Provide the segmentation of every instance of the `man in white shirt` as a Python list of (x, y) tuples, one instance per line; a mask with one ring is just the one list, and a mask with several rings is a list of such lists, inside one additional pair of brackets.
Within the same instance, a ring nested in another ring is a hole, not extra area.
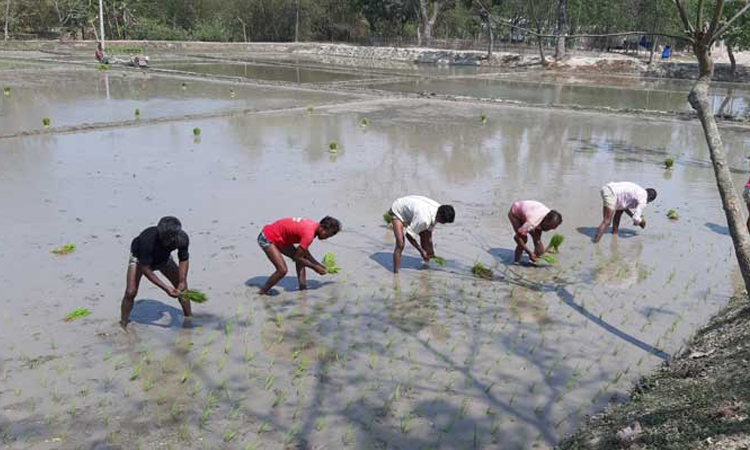
[(421, 196), (407, 196), (397, 199), (393, 204), (389, 212), (391, 216), (393, 229), (396, 240), (396, 245), (393, 255), (393, 267), (394, 273), (399, 273), (401, 262), (401, 256), (405, 246), (405, 237), (417, 249), (424, 261), (428, 261), (435, 256), (432, 238), (432, 231), (437, 223), (453, 223), (455, 218), (454, 208), (450, 205), (442, 205), (431, 199)]
[(645, 189), (634, 183), (628, 182), (613, 182), (605, 185), (600, 192), (603, 202), (603, 220), (599, 227), (593, 243), (598, 243), (611, 222), (613, 225), (612, 232), (615, 236), (618, 232), (620, 221), (623, 212), (627, 213), (633, 220), (633, 224), (644, 229), (646, 224), (642, 216), (643, 210), (647, 204), (653, 202), (657, 196), (656, 190), (651, 188)]

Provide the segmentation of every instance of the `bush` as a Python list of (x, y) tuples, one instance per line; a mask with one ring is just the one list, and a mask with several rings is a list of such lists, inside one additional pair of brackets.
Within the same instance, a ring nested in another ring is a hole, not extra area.
[(187, 31), (179, 27), (169, 25), (156, 20), (142, 18), (133, 26), (131, 34), (131, 39), (138, 40), (170, 40), (174, 41), (189, 40), (189, 35)]
[(207, 42), (227, 42), (231, 40), (231, 33), (220, 20), (212, 20), (210, 21), (202, 21), (198, 23), (192, 31), (191, 36), (192, 40)]

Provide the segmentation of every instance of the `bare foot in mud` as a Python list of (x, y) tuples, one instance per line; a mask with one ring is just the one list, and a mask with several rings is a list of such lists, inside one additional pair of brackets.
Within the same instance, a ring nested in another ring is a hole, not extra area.
[(185, 329), (190, 329), (194, 328), (193, 322), (192, 320), (192, 316), (186, 316), (183, 321), (182, 328)]
[(119, 324), (123, 331), (128, 332), (128, 330), (127, 326), (130, 321), (129, 320), (125, 321), (121, 321), (123, 320), (119, 321)]

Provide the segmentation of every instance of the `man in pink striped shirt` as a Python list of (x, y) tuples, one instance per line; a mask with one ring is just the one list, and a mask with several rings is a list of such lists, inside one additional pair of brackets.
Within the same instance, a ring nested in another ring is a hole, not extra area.
[[(537, 201), (528, 200), (515, 202), (512, 206), (508, 216), (515, 232), (514, 239), (516, 243), (516, 247), (514, 257), (515, 262), (519, 263), (524, 251), (528, 254), (531, 262), (536, 262), (538, 258), (546, 251), (541, 239), (542, 232), (556, 229), (562, 222), (562, 217), (560, 213), (554, 210), (551, 210), (541, 203)], [(527, 248), (528, 235), (531, 235), (535, 248), (534, 252)]]
[(594, 239), (594, 243), (598, 243), (605, 232), (610, 223), (613, 223), (612, 232), (615, 236), (618, 232), (621, 217), (623, 213), (627, 213), (633, 220), (633, 224), (644, 229), (646, 224), (642, 216), (643, 210), (647, 204), (653, 202), (657, 196), (656, 190), (652, 188), (645, 189), (634, 183), (628, 182), (613, 182), (605, 185), (600, 192), (603, 202), (603, 220), (599, 227), (596, 235)]

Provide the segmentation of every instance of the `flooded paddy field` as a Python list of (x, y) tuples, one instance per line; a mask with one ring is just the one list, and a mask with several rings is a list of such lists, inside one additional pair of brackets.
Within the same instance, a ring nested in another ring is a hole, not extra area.
[(191, 63), (177, 63), (161, 65), (158, 67), (162, 68), (186, 72), (191, 72), (209, 75), (217, 75), (297, 83), (319, 83), (363, 79), (361, 75), (345, 72), (273, 65), (264, 65), (252, 63), (240, 63), (195, 62)]
[[(132, 126), (0, 139), (0, 265), (4, 307), (0, 315), (0, 447), (9, 449), (110, 448), (260, 448), (507, 449), (550, 448), (585, 417), (626, 394), (633, 381), (666, 359), (735, 292), (735, 262), (700, 126), (691, 122), (393, 97), (359, 98), (342, 94), (341, 105)], [(191, 238), (189, 286), (208, 292), (210, 302), (195, 306), (193, 322), (185, 327), (178, 303), (143, 281), (127, 334), (117, 324), (131, 238), (166, 214), (179, 216)], [(256, 290), (273, 269), (254, 240), (263, 225), (286, 215), (320, 218), (329, 213), (344, 222), (342, 234), (310, 247), (315, 256), (334, 251), (343, 271), (331, 276), (308, 275), (310, 290), (298, 293), (293, 275), (281, 282), (274, 296), (260, 297)], [(427, 195), (456, 207), (456, 222), (436, 229), (437, 254), (448, 260), (444, 267), (424, 266), (411, 248), (405, 251), (401, 275), (390, 273), (393, 236), (380, 217), (396, 197), (411, 193)], [(512, 265), (512, 231), (506, 217), (512, 201), (535, 198), (562, 212), (565, 241), (554, 265)], [(14, 111), (14, 130), (34, 129), (43, 115), (76, 117), (78, 107), (104, 115), (110, 107), (98, 73), (82, 75), (77, 88), (54, 90), (18, 81), (10, 99), (25, 99)], [(607, 234), (597, 246), (590, 241), (601, 218), (600, 186), (612, 180), (630, 180), (658, 190), (659, 198), (645, 210), (649, 226), (643, 231), (624, 221), (619, 238)], [(211, 110), (230, 85), (205, 81), (181, 89), (182, 78), (148, 77), (149, 93), (171, 101), (164, 113), (183, 114)], [(748, 132), (738, 127), (723, 134), (738, 190), (746, 182)], [(248, 101), (261, 110), (281, 104), (314, 104), (309, 91), (268, 87)], [(109, 90), (129, 116), (136, 105), (141, 74), (133, 73)], [(495, 271), (493, 281), (473, 279), (470, 268), (477, 260)], [(62, 321), (67, 313), (82, 306), (93, 313), (72, 323)], [(78, 245), (71, 255), (55, 256), (50, 251), (68, 242)], [(48, 104), (60, 105), (56, 115), (38, 110)], [(662, 168), (666, 157), (676, 158), (673, 171)], [(332, 94), (320, 92), (322, 105), (332, 105)], [(179, 109), (182, 95), (190, 94), (189, 108)], [(668, 209), (678, 210), (680, 220), (667, 219)], [(203, 130), (199, 141), (189, 132), (196, 126)], [(327, 150), (331, 140), (339, 143), (336, 155)]]
[(169, 117), (178, 117), (188, 114), (202, 114), (236, 110), (262, 110), (309, 106), (333, 103), (352, 99), (352, 95), (340, 95), (335, 93), (280, 89), (270, 90), (266, 87), (210, 82), (198, 79), (167, 77), (140, 71), (99, 71), (94, 68), (54, 71), (54, 76), (50, 76), (49, 71), (24, 71), (20, 73), (9, 71), (0, 71), (0, 86), (11, 88), (11, 95), (0, 98), (0, 134), (42, 129), (44, 117), (50, 119), (52, 126), (75, 126), (86, 124)]
[[(686, 97), (693, 85), (688, 81), (649, 79), (595, 75), (545, 74), (529, 73), (504, 75), (499, 78), (494, 77), (447, 79), (441, 78), (373, 84), (373, 88), (399, 92), (423, 92), (483, 98), (493, 98), (537, 104), (576, 105), (586, 107), (607, 107), (611, 108), (679, 112), (692, 111)], [(733, 116), (747, 116), (750, 112), (750, 90), (745, 85), (716, 83), (710, 92), (709, 99), (715, 114), (723, 114)]]

